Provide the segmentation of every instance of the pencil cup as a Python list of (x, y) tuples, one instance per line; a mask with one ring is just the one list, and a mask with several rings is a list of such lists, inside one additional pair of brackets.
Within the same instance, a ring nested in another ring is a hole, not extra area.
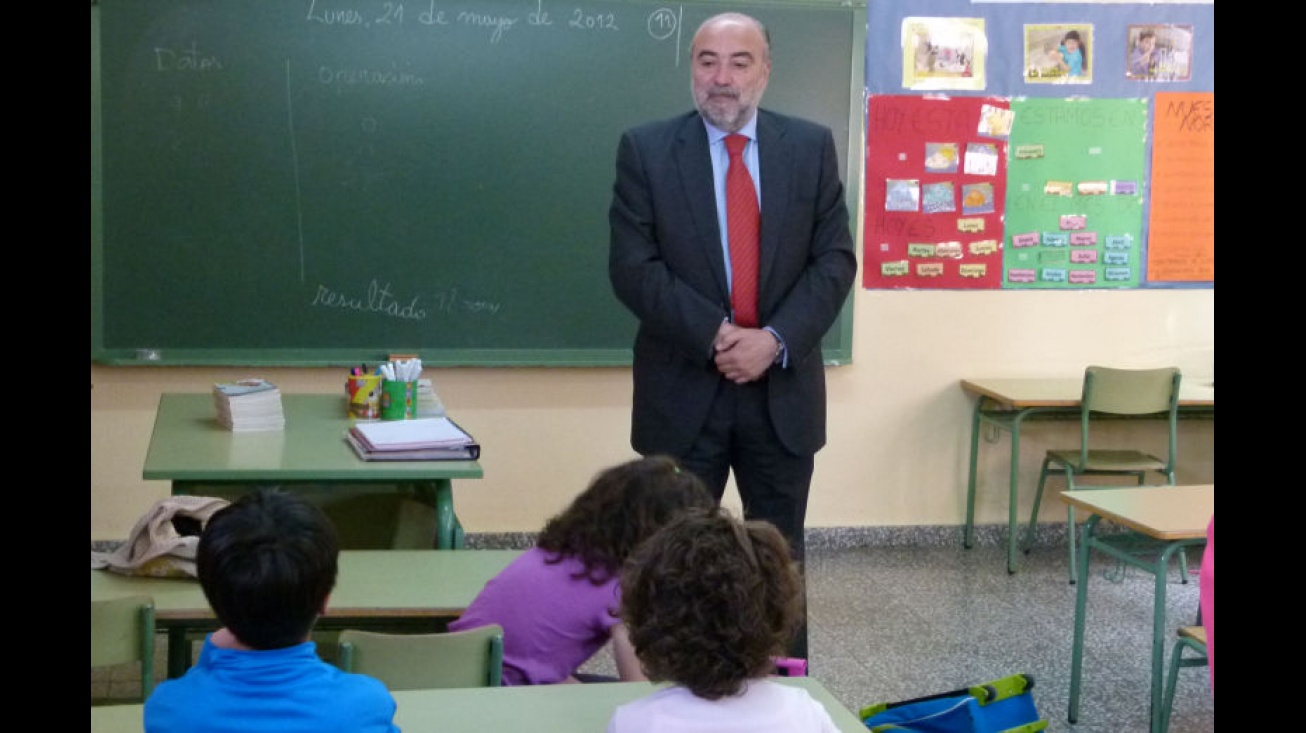
[(386, 380), (382, 385), (380, 416), (384, 420), (402, 420), (415, 418), (417, 385), (415, 381)]
[(376, 420), (380, 416), (382, 384), (382, 377), (378, 375), (360, 375), (348, 377), (346, 384), (346, 393), (348, 397), (348, 416), (355, 419), (366, 420)]

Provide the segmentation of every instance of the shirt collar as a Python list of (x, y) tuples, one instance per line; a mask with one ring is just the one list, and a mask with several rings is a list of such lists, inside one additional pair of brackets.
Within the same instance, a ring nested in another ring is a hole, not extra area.
[[(730, 134), (716, 127), (700, 116), (703, 121), (708, 134), (709, 144), (714, 145)], [(752, 118), (737, 132), (747, 137), (751, 141), (756, 141), (757, 114), (755, 112)]]

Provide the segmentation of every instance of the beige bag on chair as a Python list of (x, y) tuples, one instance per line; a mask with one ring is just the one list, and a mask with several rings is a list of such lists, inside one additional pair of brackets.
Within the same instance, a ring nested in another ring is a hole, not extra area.
[(137, 521), (124, 545), (110, 553), (91, 551), (91, 569), (104, 569), (122, 574), (158, 577), (197, 577), (195, 559), (200, 533), (211, 515), (230, 503), (222, 498), (181, 495), (173, 496), (157, 501), (148, 512)]

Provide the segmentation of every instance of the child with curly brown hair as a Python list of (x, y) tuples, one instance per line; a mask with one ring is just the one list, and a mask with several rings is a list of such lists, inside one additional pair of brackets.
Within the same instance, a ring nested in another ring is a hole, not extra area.
[(721, 508), (688, 512), (648, 540), (631, 558), (622, 576), (622, 617), (647, 678), (674, 684), (616, 709), (607, 733), (648, 733), (652, 731), (712, 731), (716, 733), (834, 733), (838, 730), (826, 709), (805, 690), (768, 679), (803, 618), (803, 582), (784, 536), (771, 524), (760, 521), (740, 521)]
[(602, 680), (576, 671), (610, 640), (620, 680), (641, 681), (645, 679), (619, 619), (621, 571), (626, 560), (641, 542), (687, 509), (713, 506), (713, 498), (699, 479), (668, 456), (650, 456), (603, 469), (569, 506), (546, 523), (534, 546), (488, 582), (463, 615), (448, 626), (451, 632), (496, 623), (504, 628), (503, 685), (527, 685)]

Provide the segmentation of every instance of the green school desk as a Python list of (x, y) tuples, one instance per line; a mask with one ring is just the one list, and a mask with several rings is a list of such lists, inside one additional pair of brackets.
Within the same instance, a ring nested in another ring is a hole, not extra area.
[[(392, 692), (397, 703), (396, 724), (406, 733), (484, 733), (488, 731), (529, 731), (533, 733), (575, 733), (579, 731), (604, 731), (615, 707), (651, 693), (658, 687), (650, 682), (551, 685), (547, 686), (419, 690)], [(127, 704), (91, 707), (91, 733), (140, 733), (143, 729), (143, 704)], [(866, 728), (851, 710), (846, 709), (817, 679), (808, 677), (778, 678), (783, 683), (804, 688), (827, 709), (838, 729), (844, 733), (866, 733)]]
[(437, 532), (432, 544), (439, 549), (461, 549), (463, 532), (453, 507), (452, 479), (478, 479), (484, 475), (477, 461), (362, 461), (343, 439), (351, 423), (347, 415), (343, 387), (340, 394), (282, 394), (286, 425), (283, 431), (234, 433), (217, 424), (212, 394), (168, 393), (161, 395), (142, 478), (171, 481), (173, 494), (229, 496), (259, 485), (276, 485), (302, 493), (325, 492), (341, 495), (375, 492), (397, 492), (409, 494), (437, 510)]
[[(981, 429), (987, 425), (1010, 433), (1008, 520), (1008, 573), (1015, 573), (1017, 545), (1017, 505), (1021, 428), (1026, 419), (1070, 419), (1079, 416), (1083, 382), (1082, 377), (1072, 378), (998, 378), (964, 379), (959, 383), (964, 392), (976, 398), (972, 414), (964, 546), (969, 549), (973, 544), (977, 468)], [(1179, 417), (1213, 416), (1215, 409), (1213, 380), (1185, 377), (1181, 384), (1179, 403)]]
[[(460, 616), (484, 585), (521, 553), (516, 550), (474, 550), (462, 552), (441, 552), (430, 550), (344, 550), (340, 556), (337, 584), (329, 601), (327, 612), (318, 622), (316, 629), (365, 628), (388, 630), (437, 631), (450, 619)], [(217, 623), (198, 583), (195, 579), (168, 579), (120, 575), (106, 570), (91, 570), (91, 600), (146, 593), (154, 598), (157, 630), (168, 633), (168, 677), (180, 676), (191, 666), (191, 646), (187, 640), (188, 633), (216, 629)]]
[[(1067, 491), (1060, 494), (1062, 500), (1091, 515), (1083, 525), (1079, 552), (1068, 720), (1072, 724), (1078, 721), (1082, 676), (1085, 614), (1090, 577), (1088, 569), (1091, 551), (1097, 550), (1130, 565), (1152, 573), (1155, 579), (1151, 669), (1150, 702), (1151, 730), (1158, 731), (1167, 635), (1166, 622), (1167, 572), (1174, 555), (1188, 547), (1205, 543), (1207, 528), (1214, 512), (1214, 484), (1185, 486), (1157, 486)], [(1098, 534), (1099, 524), (1104, 518), (1133, 532)], [(1139, 534), (1154, 542), (1140, 547), (1137, 540)]]

